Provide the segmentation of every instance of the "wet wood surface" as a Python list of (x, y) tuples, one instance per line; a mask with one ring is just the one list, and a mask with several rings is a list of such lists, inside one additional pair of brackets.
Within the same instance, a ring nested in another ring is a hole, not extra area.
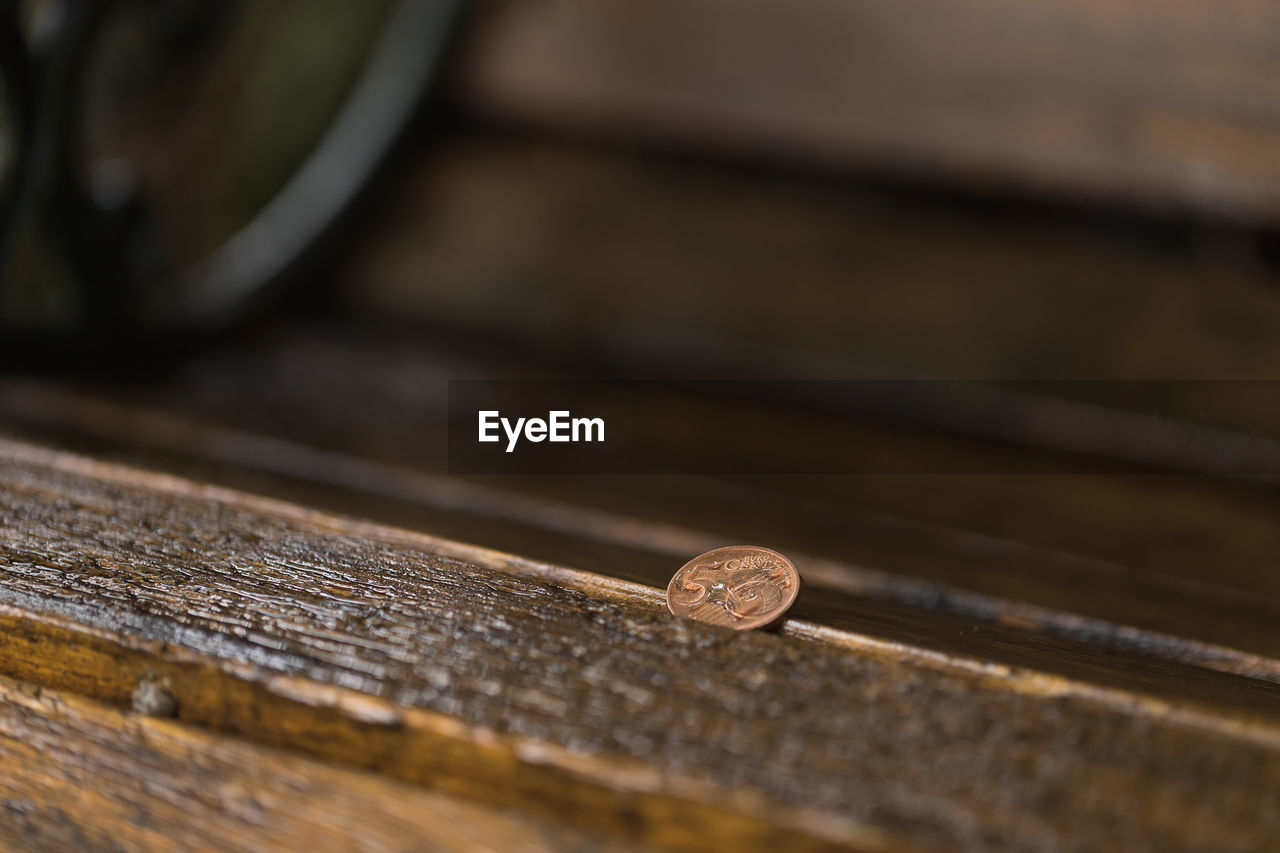
[[(1277, 832), (1269, 806), (1280, 679), (1273, 489), (1262, 484), (1176, 474), (484, 478), (446, 477), (443, 428), (447, 378), (559, 376), (591, 364), (664, 370), (706, 352), (747, 371), (767, 330), (776, 372), (855, 364), (988, 375), (1056, 363), (1118, 376), (1273, 374), (1277, 360), (1268, 325), (1275, 294), (1248, 252), (1193, 252), (1066, 225), (961, 224), (961, 214), (716, 169), (464, 134), (384, 200), (384, 217), (343, 269), (327, 303), (272, 319), (207, 347), (99, 372), (7, 372), (0, 380), (0, 426), (10, 435), (283, 499), (282, 505), (10, 443), (5, 471), (2, 673), (127, 709), (140, 681), (164, 680), (177, 698), (180, 723), (403, 787), (439, 793), (570, 833), (658, 846), (1046, 847), (1267, 848)], [(670, 621), (657, 592), (692, 553), (743, 540), (778, 548), (796, 559), (808, 582), (790, 628), (735, 644)], [(888, 429), (854, 416), (833, 431), (800, 415), (769, 422), (792, 437), (775, 452), (819, 456), (872, 437), (906, 458), (1011, 452), (939, 430)], [(1136, 293), (1125, 316), (1087, 340), (1045, 337), (1056, 319), (1078, 329), (1110, 293)], [(799, 256), (814, 288), (769, 313)], [(734, 220), (745, 196), (784, 215)], [(688, 288), (702, 257), (720, 259), (706, 289)], [(841, 247), (856, 238), (879, 265), (854, 265)], [(385, 522), (399, 530), (331, 518), (316, 509)], [(587, 218), (597, 223), (594, 243), (572, 239)], [(997, 310), (1025, 286), (1022, 313)], [(690, 448), (705, 447), (709, 433), (684, 430)]]
[[(894, 604), (919, 623), (924, 635), (941, 610), (988, 625), (997, 618), (1034, 624), (1075, 641), (1268, 678), (1277, 678), (1276, 589), (1270, 558), (1279, 541), (1268, 487), (1178, 474), (918, 474), (787, 477), (611, 477), (465, 478), (445, 476), (443, 424), (446, 376), (514, 375), (507, 360), (479, 349), (435, 346), (421, 336), (310, 321), (278, 327), (139, 375), (72, 382), (12, 377), (0, 383), (0, 410), (9, 426), (35, 439), (56, 437), (92, 451), (394, 523), (661, 586), (688, 556), (727, 541), (761, 541), (824, 566), (815, 586), (860, 597), (872, 613)], [(896, 433), (848, 417), (834, 444), (799, 417), (790, 422), (798, 447), (835, 452), (866, 437), (909, 456), (968, 446), (948, 433)], [(1001, 448), (980, 445), (981, 458), (989, 461)], [(703, 415), (690, 423), (716, 423)]]
[[(772, 443), (779, 460), (824, 458), (869, 440), (918, 466), (891, 476), (448, 477), (443, 434), (446, 379), (620, 373), (806, 378), (909, 377), (1268, 380), (1280, 377), (1280, 298), (1268, 234), (1280, 205), (1272, 114), (1273, 12), (1246, 1), (1210, 12), (1183, 4), (890, 5), (699, 1), (635, 6), (490, 2), (473, 15), (443, 99), (455, 126), (421, 141), (351, 239), (324, 298), (198, 348), (98, 370), (5, 370), (0, 384), (0, 842), (21, 849), (318, 848), (347, 849), (999, 849), (1270, 850), (1280, 843), (1280, 588), (1273, 484), (1182, 473), (930, 474), (928, 459), (1019, 459), (1028, 450), (935, 428), (735, 411), (788, 440)], [(672, 619), (660, 594), (672, 572), (698, 551), (749, 541), (787, 552), (807, 579), (792, 617), (778, 632), (741, 635)], [(1251, 405), (1224, 414), (1229, 427), (1280, 433), (1275, 412)], [(715, 432), (681, 428), (688, 452), (705, 452)], [(725, 413), (690, 405), (688, 424)], [(1174, 402), (1193, 415), (1204, 403), (1191, 393)]]
[(868, 846), (1094, 846), (1121, 840), (1163, 848), (1249, 849), (1278, 831), (1269, 795), (1280, 773), (1280, 742), (1269, 688), (1249, 680), (1236, 689), (1254, 697), (1236, 706), (1149, 691), (1140, 678), (1124, 688), (875, 640), (857, 632), (794, 619), (781, 633), (743, 635), (671, 619), (657, 589), (20, 444), (4, 444), (1, 663), (6, 675), (124, 706), (144, 680), (161, 681), (176, 699), (177, 719), (319, 758), (635, 840), (682, 846), (693, 842)]

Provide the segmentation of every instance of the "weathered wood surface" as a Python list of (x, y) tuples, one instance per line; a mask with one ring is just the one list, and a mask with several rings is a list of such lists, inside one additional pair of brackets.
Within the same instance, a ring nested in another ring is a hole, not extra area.
[[(75, 439), (101, 453), (127, 456), (231, 484), (504, 549), (662, 588), (687, 556), (733, 541), (787, 541), (789, 553), (804, 558), (810, 588), (796, 612), (821, 625), (852, 628), (888, 641), (983, 661), (1083, 678), (1093, 683), (1131, 687), (1138, 684), (1153, 695), (1268, 710), (1265, 695), (1222, 673), (1280, 683), (1280, 662), (1272, 650), (1268, 603), (1238, 593), (1144, 578), (1125, 584), (1114, 569), (1083, 558), (874, 514), (838, 514), (839, 524), (807, 530), (808, 541), (791, 528), (797, 517), (829, 512), (793, 497), (779, 503), (769, 492), (714, 488), (715, 482), (697, 478), (599, 478), (589, 490), (578, 477), (563, 487), (522, 494), (322, 450), (65, 395), (62, 426), (78, 423)], [(885, 555), (879, 569), (820, 556), (842, 545)], [(912, 577), (913, 572), (944, 570), (958, 565), (974, 572), (957, 585)], [(622, 491), (636, 507), (629, 516), (599, 510)], [(1060, 571), (1037, 582), (1012, 583), (1019, 573)], [(1107, 622), (1089, 604), (1105, 589)], [(51, 402), (60, 395), (26, 386), (27, 394)], [(702, 503), (716, 505), (724, 515), (693, 511)], [(12, 404), (12, 388), (0, 387), (0, 403)], [(1151, 630), (1151, 622), (1170, 625), (1171, 634)], [(1235, 646), (1207, 642), (1208, 638), (1237, 641)], [(659, 505), (668, 521), (651, 520)], [(722, 526), (730, 515), (737, 515), (736, 526)], [(1160, 594), (1171, 600), (1144, 602)], [(106, 431), (87, 430), (89, 421)]]
[[(435, 138), (424, 162), (391, 189), (335, 288), (337, 311), (278, 323), (204, 352), (102, 377), (0, 377), (0, 430), (277, 496), (273, 500), (0, 440), (0, 843), (18, 847), (313, 846), (322, 827), (337, 848), (655, 846), (731, 848), (1264, 850), (1280, 845), (1280, 588), (1273, 488), (1182, 476), (465, 479), (442, 477), (445, 378), (570, 373), (594, 365), (630, 372), (784, 376), (931, 375), (1024, 378), (1280, 378), (1280, 294), (1253, 225), (1274, 225), (1280, 204), (1274, 113), (1275, 11), (1244, 2), (1208, 9), (1142, 3), (922, 5), (694, 1), (633, 6), (493, 3), (478, 12), (453, 77), (453, 114), (494, 124)], [(672, 620), (658, 590), (691, 552), (749, 539), (795, 555), (809, 583), (781, 632), (741, 636)], [(829, 181), (839, 172), (1155, 206), (1248, 224), (1215, 230), (1074, 211)], [(823, 454), (874, 429), (855, 417), (830, 430), (779, 420), (797, 454)], [(952, 434), (902, 431), (893, 446), (904, 455), (978, 451)], [(127, 709), (144, 683), (162, 683), (175, 699), (178, 721), (143, 719)], [(729, 156), (737, 165), (630, 153), (634, 144)], [(1275, 413), (1245, 411), (1245, 426), (1277, 427)], [(491, 130), (544, 127), (541, 143)]]
[(260, 851), (283, 850), (364, 851), (454, 850), (535, 851), (608, 849), (610, 841), (371, 774), (355, 772), (175, 723), (119, 710), (75, 695), (0, 678), (0, 846), (13, 851), (154, 851), (193, 850)]
[[(271, 328), (142, 376), (58, 383), (12, 377), (0, 384), (0, 417), (34, 437), (55, 435), (90, 450), (189, 471), (194, 475), (660, 586), (687, 555), (727, 541), (762, 541), (824, 563), (814, 587), (853, 594), (871, 611), (895, 602), (923, 634), (945, 612), (985, 627), (996, 621), (1032, 625), (1074, 642), (1273, 679), (1280, 676), (1280, 644), (1273, 628), (1280, 611), (1272, 556), (1280, 544), (1270, 489), (1200, 478), (1165, 476), (998, 475), (717, 479), (701, 477), (542, 478), (501, 482), (443, 477), (444, 378), (451, 375), (523, 375), (502, 358), (431, 343), (420, 333), (390, 334), (386, 329), (310, 321)], [(954, 441), (945, 435), (903, 435), (902, 451), (926, 453)], [(798, 419), (796, 446), (821, 446)], [(855, 443), (863, 426), (848, 418), (841, 435)]]
[[(6, 442), (0, 490), (0, 595), (4, 601), (0, 664), (6, 675), (124, 705), (141, 678), (163, 679), (177, 699), (179, 719), (497, 804), (515, 805), (595, 830), (663, 844), (844, 842), (862, 846), (1178, 849), (1262, 849), (1280, 837), (1272, 794), (1280, 780), (1276, 688), (1254, 680), (1220, 676), (1224, 702), (1192, 694), (1162, 698), (1139, 676), (1125, 688), (938, 652), (796, 620), (778, 634), (741, 635), (670, 618), (658, 590), (236, 493)], [(1183, 681), (1172, 667), (1166, 685)]]
[(1275, 222), (1280, 209), (1280, 91), (1280, 13), (1270, 4), (1247, 0), (1214, 3), (1095, 0), (1014, 3), (997, 0), (891, 2), (887, 0), (753, 0), (662, 0), (640, 4), (613, 4), (574, 0), (544, 5), (508, 0), (483, 6), (461, 76), (459, 100), (475, 111), (505, 120), (651, 140), (664, 145), (926, 177), (993, 187), (1024, 188)]

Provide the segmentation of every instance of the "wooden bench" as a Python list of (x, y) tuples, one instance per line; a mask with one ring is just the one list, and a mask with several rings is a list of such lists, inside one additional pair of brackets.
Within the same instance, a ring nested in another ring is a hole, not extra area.
[[(1280, 301), (1272, 255), (1277, 207), (1273, 13), (1250, 4), (1042, 3), (900, 4), (697, 0), (643, 5), (487, 3), (472, 11), (430, 126), (352, 231), (340, 263), (305, 295), (217, 340), (143, 364), (9, 368), (0, 378), (0, 843), (11, 849), (1030, 849), (1267, 850), (1280, 841), (1280, 583), (1274, 485), (1264, 480), (1109, 466), (1096, 473), (1008, 473), (998, 461), (1053, 451), (932, 426), (847, 416), (834, 431), (802, 412), (770, 420), (789, 451), (840, 456), (842, 444), (872, 433), (905, 458), (974, 459), (972, 474), (449, 476), (444, 452), (446, 380), (591, 374), (1269, 380), (1280, 377)], [(779, 631), (740, 634), (672, 618), (663, 602), (666, 580), (693, 554), (737, 541), (777, 547), (794, 559), (807, 585)], [(1242, 434), (1274, 435), (1274, 411), (1217, 412)], [(710, 434), (701, 413), (681, 438), (696, 450)], [(1173, 400), (1191, 418), (1199, 398)]]

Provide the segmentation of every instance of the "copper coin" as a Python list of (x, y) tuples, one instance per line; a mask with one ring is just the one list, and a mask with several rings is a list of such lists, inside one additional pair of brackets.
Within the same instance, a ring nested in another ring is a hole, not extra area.
[(778, 621), (794, 603), (802, 581), (793, 563), (778, 552), (755, 546), (730, 546), (709, 551), (686, 563), (670, 581), (667, 592), (667, 606), (675, 616), (743, 630), (766, 627)]

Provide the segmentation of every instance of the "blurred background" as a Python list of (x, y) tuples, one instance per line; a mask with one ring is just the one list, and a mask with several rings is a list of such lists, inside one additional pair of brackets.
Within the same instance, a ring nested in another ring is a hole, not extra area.
[[(2, 3), (6, 82), (0, 115), (4, 249), (0, 297), (9, 365), (0, 383), (0, 425), (9, 432), (600, 571), (665, 584), (677, 555), (740, 538), (812, 556), (817, 580), (805, 606), (821, 618), (824, 588), (913, 614), (922, 607), (982, 620), (993, 597), (1022, 607), (1018, 617), (1126, 642), (1118, 625), (1174, 634), (1243, 653), (1212, 665), (1273, 672), (1280, 585), (1269, 564), (1280, 540), (1269, 481), (1212, 474), (1274, 472), (1280, 339), (1280, 7), (1248, 0), (1201, 3), (1142, 0), (913, 0), (657, 0), (641, 4), (554, 0), (222, 3), (139, 0), (96, 3)], [(449, 477), (444, 452), (447, 380), (586, 377), (746, 379), (972, 378), (1002, 382), (998, 421), (975, 409), (866, 407), (858, 399), (752, 400), (694, 411), (669, 434), (698, 452), (728, 424), (750, 431), (769, 420), (768, 454), (839, 454), (871, 435), (907, 460), (941, 451), (975, 459), (969, 474), (814, 477)], [(1006, 455), (1065, 451), (1108, 459), (1104, 473), (1007, 476)], [(1155, 410), (1180, 440), (1166, 445), (1138, 415)]]

